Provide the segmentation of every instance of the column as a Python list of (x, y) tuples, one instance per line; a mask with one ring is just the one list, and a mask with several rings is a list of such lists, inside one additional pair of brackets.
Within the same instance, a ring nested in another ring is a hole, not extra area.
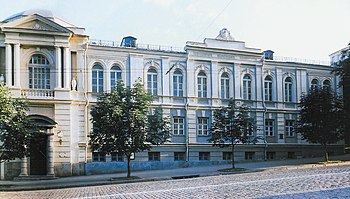
[(21, 161), (21, 171), (19, 177), (28, 176), (27, 163), (27, 158), (26, 156), (22, 158)]
[(12, 48), (11, 44), (8, 44), (7, 42), (6, 47), (6, 82), (7, 86), (12, 86)]
[(53, 155), (54, 157), (53, 142), (53, 135), (54, 135), (52, 131), (54, 130), (52, 129), (47, 129), (48, 135), (47, 141), (48, 145), (47, 152), (47, 176), (55, 176), (54, 169), (54, 160)]
[(220, 67), (219, 69), (218, 62), (214, 61), (211, 61), (211, 81), (212, 81), (210, 85), (211, 85), (211, 92), (212, 90), (211, 97), (214, 98), (219, 98), (222, 97), (218, 94), (221, 92), (221, 85), (219, 85), (220, 80), (219, 73)]
[(106, 88), (107, 92), (110, 92), (111, 90), (111, 81), (110, 83), (111, 79), (110, 76), (111, 72), (110, 68), (107, 68), (107, 69), (103, 71), (105, 79), (104, 77), (104, 88)]
[(71, 85), (71, 69), (70, 56), (70, 52), (69, 48), (65, 47), (64, 50), (64, 88), (69, 89), (70, 91)]
[(84, 55), (84, 51), (82, 50), (78, 50), (77, 53), (77, 70), (78, 68), (77, 75), (77, 87), (78, 91), (83, 91), (84, 89), (85, 82), (84, 77), (85, 79), (84, 74), (88, 72), (86, 71), (85, 70)]
[(60, 88), (62, 87), (61, 74), (61, 48), (56, 46), (56, 88)]
[(20, 87), (20, 44), (15, 44), (14, 47), (14, 86), (16, 87)]

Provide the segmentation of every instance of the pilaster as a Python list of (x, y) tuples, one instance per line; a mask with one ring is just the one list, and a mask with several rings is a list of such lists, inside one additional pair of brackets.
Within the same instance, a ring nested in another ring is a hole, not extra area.
[(61, 48), (56, 46), (56, 74), (56, 88), (62, 88), (62, 82), (61, 79), (62, 81), (61, 65), (62, 67), (61, 60)]
[(8, 43), (6, 43), (6, 48), (5, 46), (6, 52), (6, 83), (8, 87), (12, 86), (12, 45)]
[(14, 44), (14, 52), (13, 50), (14, 54), (14, 86), (18, 88), (20, 88), (20, 73), (21, 75), (20, 66), (20, 44)]

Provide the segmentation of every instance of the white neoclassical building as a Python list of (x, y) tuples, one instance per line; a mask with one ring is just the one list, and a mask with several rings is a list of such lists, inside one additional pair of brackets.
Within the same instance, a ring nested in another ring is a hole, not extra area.
[[(95, 104), (98, 93), (112, 91), (118, 79), (122, 79), (128, 87), (141, 77), (147, 89), (154, 97), (153, 106), (161, 107), (172, 119), (172, 135), (171, 142), (137, 154), (132, 162), (132, 170), (165, 168), (211, 164), (217, 164), (229, 161), (231, 157), (230, 148), (214, 148), (208, 141), (213, 109), (226, 105), (229, 98), (234, 98), (238, 104), (249, 106), (258, 127), (254, 134), (262, 138), (256, 145), (238, 145), (235, 155), (238, 161), (264, 160), (307, 157), (321, 154), (319, 146), (306, 143), (293, 130), (297, 115), (300, 96), (314, 86), (327, 86), (337, 90), (335, 77), (329, 72), (333, 69), (328, 63), (274, 57), (272, 51), (265, 51), (255, 48), (246, 47), (245, 42), (235, 40), (226, 29), (221, 30), (217, 38), (207, 38), (202, 42), (187, 42), (184, 49), (162, 46), (138, 44), (136, 38), (126, 37), (120, 42), (113, 42), (91, 39), (85, 34), (84, 29), (59, 19), (47, 10), (29, 10), (12, 16), (0, 22), (0, 79), (4, 79), (15, 97), (26, 97), (30, 103), (29, 115), (47, 134), (32, 140), (31, 154), (27, 159), (0, 164), (0, 179), (10, 179), (16, 176), (37, 175), (60, 176), (80, 175), (121, 171), (126, 169), (125, 158), (117, 153), (107, 154), (90, 151), (88, 143), (90, 129), (90, 108)], [(333, 145), (333, 154), (342, 152), (341, 145)]]

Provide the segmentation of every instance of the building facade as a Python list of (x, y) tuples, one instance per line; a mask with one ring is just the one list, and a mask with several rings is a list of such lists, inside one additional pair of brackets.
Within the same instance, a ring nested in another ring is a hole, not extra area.
[[(122, 79), (127, 86), (131, 86), (139, 77), (143, 80), (145, 87), (154, 97), (153, 106), (162, 108), (164, 113), (172, 117), (172, 136), (170, 142), (136, 154), (131, 166), (133, 170), (168, 168), (223, 163), (230, 161), (231, 153), (229, 148), (215, 148), (208, 142), (210, 126), (212, 122), (212, 110), (227, 105), (228, 99), (233, 98), (240, 105), (249, 106), (258, 128), (253, 134), (262, 138), (256, 145), (237, 145), (234, 159), (238, 161), (264, 160), (308, 157), (322, 154), (319, 146), (306, 143), (293, 130), (298, 111), (298, 103), (302, 94), (308, 92), (311, 87), (326, 86), (337, 89), (335, 76), (330, 73), (332, 69), (328, 63), (308, 62), (274, 57), (272, 51), (263, 51), (259, 49), (246, 47), (245, 42), (235, 40), (227, 29), (223, 29), (216, 38), (207, 38), (202, 42), (187, 42), (184, 49), (160, 46), (138, 44), (136, 38), (126, 36), (121, 43), (90, 39), (81, 28), (55, 17), (51, 12), (43, 10), (29, 10), (10, 17), (0, 23), (0, 76), (6, 83), (15, 97), (26, 97), (30, 103), (29, 115), (47, 135), (33, 140), (37, 147), (33, 147), (30, 157), (20, 160), (1, 164), (1, 179), (9, 179), (16, 176), (37, 175), (59, 176), (84, 175), (122, 171), (126, 171), (126, 164), (123, 157), (116, 153), (106, 154), (90, 151), (88, 144), (88, 136), (91, 129), (90, 118), (90, 108), (95, 104), (98, 93), (114, 90), (116, 80)], [(339, 145), (333, 145), (333, 153), (341, 153), (343, 148)]]

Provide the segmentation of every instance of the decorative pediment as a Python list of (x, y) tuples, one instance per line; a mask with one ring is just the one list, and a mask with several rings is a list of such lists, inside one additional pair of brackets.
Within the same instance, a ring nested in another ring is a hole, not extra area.
[(231, 74), (232, 74), (232, 70), (227, 67), (228, 66), (224, 66), (220, 68), (219, 73), (220, 74), (225, 72)]
[(39, 20), (32, 20), (34, 21), (27, 22), (19, 25), (14, 28), (18, 28), (31, 29), (38, 30), (42, 30), (56, 32), (60, 32), (62, 31), (54, 27)]
[(47, 31), (51, 32), (68, 33), (73, 33), (70, 30), (58, 24), (51, 20), (36, 14), (34, 15), (26, 16), (9, 22), (2, 25), (3, 30), (9, 29), (13, 29), (34, 30)]
[(147, 61), (146, 61), (145, 65), (147, 66), (151, 66), (158, 67), (161, 65), (158, 63), (159, 62), (152, 59)]

